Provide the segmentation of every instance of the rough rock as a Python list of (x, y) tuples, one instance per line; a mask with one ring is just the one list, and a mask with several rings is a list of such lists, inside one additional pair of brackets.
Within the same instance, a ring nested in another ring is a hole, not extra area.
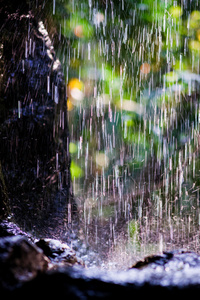
[[(5, 221), (0, 222), (0, 243), (2, 237), (16, 236), (21, 237), (19, 236), (24, 237), (29, 241), (30, 241), (31, 245), (34, 244), (37, 249), (41, 251), (42, 249), (42, 252), (45, 256), (49, 258), (49, 264), (48, 269), (56, 267), (55, 268), (62, 265), (67, 266), (73, 266), (74, 264), (83, 265), (84, 265), (83, 261), (79, 258), (77, 257), (76, 252), (65, 243), (60, 241), (56, 239), (49, 238), (45, 238), (37, 239), (29, 233), (23, 231), (18, 225), (13, 222), (7, 220), (3, 220)], [(13, 242), (14, 244), (14, 239)]]
[(48, 266), (48, 261), (47, 257), (43, 254), (42, 250), (32, 243), (26, 238), (18, 235), (19, 236), (11, 236), (0, 238), (0, 287), (10, 287), (14, 286), (18, 283), (30, 280), (37, 276), (38, 274), (47, 270)]
[(30, 293), (34, 298), (39, 293), (41, 297), (54, 297), (58, 298), (63, 297), (70, 299), (114, 299), (117, 297), (123, 297), (123, 299), (135, 299), (143, 297), (146, 297), (160, 300), (164, 295), (173, 299), (181, 297), (195, 296), (200, 290), (200, 267), (195, 268), (195, 267), (183, 270), (172, 271), (149, 269), (131, 269), (127, 271), (109, 272), (101, 271), (97, 269), (88, 269), (72, 267), (74, 268), (60, 268), (43, 273), (9, 294), (22, 297)]
[(0, 237), (3, 237), (16, 235), (20, 235), (28, 238), (29, 240), (34, 241), (34, 239), (31, 234), (28, 233), (23, 231), (18, 225), (11, 221), (7, 220), (4, 220), (0, 222)]
[(75, 251), (72, 250), (67, 244), (63, 243), (58, 240), (54, 239), (40, 239), (40, 240), (36, 242), (36, 245), (43, 250), (44, 254), (49, 258), (54, 265), (62, 264), (63, 265), (71, 266), (75, 264), (79, 264), (83, 265), (83, 262), (79, 259), (77, 257)]
[(192, 251), (190, 251), (182, 249), (178, 249), (178, 250), (163, 252), (163, 254), (157, 255), (148, 256), (144, 258), (144, 260), (138, 262), (132, 266), (132, 268), (139, 269), (157, 270), (157, 269), (161, 270), (174, 271), (182, 270), (192, 268), (200, 268), (200, 255)]
[[(41, 253), (36, 246), (22, 237), (12, 237), (3, 238), (0, 244), (1, 258), (0, 271), (1, 279), (1, 293), (7, 296), (26, 298), (27, 295), (45, 297), (67, 297), (70, 299), (113, 299), (116, 297), (123, 297), (127, 299), (146, 297), (146, 295), (155, 299), (160, 299), (164, 295), (173, 299), (180, 297), (195, 296), (200, 290), (200, 255), (193, 252), (186, 252), (182, 250), (174, 251), (148, 257), (138, 263), (130, 269), (126, 271), (110, 272), (97, 269), (86, 269), (79, 266), (67, 267), (58, 263), (55, 268), (47, 269), (46, 261), (42, 263)], [(61, 256), (69, 250), (65, 245), (53, 240), (44, 240), (39, 242), (42, 246), (46, 254), (54, 260), (60, 261), (59, 254)], [(9, 246), (13, 241), (15, 245), (14, 248), (16, 253), (13, 258), (13, 247)], [(21, 244), (20, 251), (16, 250), (18, 244)], [(32, 256), (27, 255), (31, 249)]]
[(113, 299), (116, 297), (122, 297), (129, 299), (146, 296), (156, 299), (160, 299), (164, 295), (173, 299), (180, 297), (195, 296), (200, 290), (200, 255), (196, 253), (182, 250), (173, 251), (147, 257), (144, 260), (137, 263), (130, 269), (126, 271), (110, 272), (96, 269), (87, 269), (80, 266), (80, 262), (76, 257), (75, 252), (62, 242), (52, 239), (41, 239), (35, 244), (32, 242), (33, 238), (21, 231), (15, 223), (3, 221), (0, 225), (0, 233), (3, 232), (4, 237), (0, 238), (0, 294), (6, 297), (15, 297), (19, 296), (25, 299), (29, 294), (33, 297), (60, 297), (67, 297), (70, 299)]

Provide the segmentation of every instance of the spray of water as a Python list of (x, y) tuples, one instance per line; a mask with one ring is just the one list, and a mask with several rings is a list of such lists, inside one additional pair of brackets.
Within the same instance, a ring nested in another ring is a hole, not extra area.
[[(64, 18), (60, 24), (64, 44), (70, 41), (70, 47), (63, 47), (60, 53), (66, 72), (66, 83), (68, 87), (68, 117), (71, 135), (70, 152), (72, 160), (71, 171), (74, 192), (80, 213), (80, 222), (83, 226), (80, 235), (87, 248), (91, 249), (101, 256), (101, 261), (109, 261), (109, 268), (127, 266), (130, 262), (150, 253), (178, 247), (184, 247), (197, 250), (198, 240), (199, 207), (198, 188), (199, 107), (198, 96), (199, 74), (198, 41), (195, 37), (199, 12), (179, 5), (170, 1), (152, 1), (141, 4), (121, 1), (120, 7), (113, 2), (107, 1), (101, 6), (92, 2), (83, 2), (81, 6), (74, 0), (69, 3), (69, 18)], [(186, 38), (192, 31), (194, 40)], [(183, 9), (187, 9), (186, 15)]]
[[(73, 214), (73, 202), (68, 201), (65, 216), (66, 236), (69, 229), (77, 237), (71, 240), (72, 245), (89, 266), (100, 266), (106, 268), (126, 268), (145, 255), (165, 250), (184, 247), (198, 252), (200, 215), (199, 208), (199, 129), (200, 119), (199, 86), (200, 81), (199, 68), (200, 34), (199, 30), (200, 14), (197, 4), (184, 1), (158, 0), (128, 1), (52, 0), (50, 14), (45, 22), (39, 22), (38, 30), (43, 37), (43, 45), (42, 54), (46, 49), (51, 69), (57, 74), (55, 79), (45, 72), (46, 92), (52, 97), (55, 107), (52, 138), (57, 146), (51, 162), (51, 168), (53, 175), (48, 177), (50, 184), (57, 182), (57, 187), (62, 196), (66, 193), (65, 180), (67, 176), (67, 158), (71, 158), (70, 171), (74, 197), (77, 209)], [(22, 73), (27, 72), (27, 61), (35, 55), (35, 44), (29, 27), (27, 38), (24, 43), (24, 54), (21, 64)], [(59, 85), (62, 68), (66, 90), (64, 106), (60, 96)], [(37, 158), (35, 165), (35, 177), (40, 178), (42, 167), (41, 159)], [(19, 120), (23, 113), (23, 102), (18, 100), (16, 111)], [(30, 101), (30, 108), (34, 109), (34, 101)], [(48, 34), (48, 30), (53, 32), (51, 40)], [(70, 133), (70, 138), (67, 132), (67, 122)]]

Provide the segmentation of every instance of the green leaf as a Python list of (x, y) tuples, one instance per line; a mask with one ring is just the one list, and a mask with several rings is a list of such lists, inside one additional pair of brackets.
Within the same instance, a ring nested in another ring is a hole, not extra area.
[(70, 170), (72, 180), (75, 178), (79, 178), (83, 177), (84, 172), (83, 171), (72, 159), (71, 163)]
[(71, 154), (76, 153), (78, 149), (76, 144), (71, 142), (70, 141), (69, 147), (69, 151)]
[(198, 51), (199, 53), (200, 49), (200, 42), (196, 40), (191, 40), (189, 43), (189, 49), (193, 51)]
[(173, 17), (177, 19), (178, 18), (180, 18), (181, 14), (182, 16), (183, 11), (181, 7), (180, 6), (176, 6), (174, 7), (173, 5), (171, 8), (170, 6), (169, 12)]
[(131, 238), (135, 238), (138, 239), (138, 222), (134, 220), (131, 220), (128, 225), (129, 235)]
[(177, 73), (173, 71), (166, 73), (165, 76), (166, 82), (170, 83), (174, 83), (174, 82), (178, 81), (179, 77)]

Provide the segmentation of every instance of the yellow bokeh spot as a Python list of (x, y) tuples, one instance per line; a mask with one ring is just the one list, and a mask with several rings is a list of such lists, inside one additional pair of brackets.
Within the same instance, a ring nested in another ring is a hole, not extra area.
[(78, 80), (77, 78), (74, 78), (70, 80), (68, 86), (68, 88), (72, 89), (71, 90), (75, 88), (80, 89), (78, 90), (83, 90), (84, 86), (83, 82)]
[(83, 82), (77, 79), (78, 78), (74, 78), (70, 80), (68, 86), (68, 94), (70, 102), (72, 102), (72, 104), (76, 106), (80, 104), (80, 100), (81, 102), (84, 98), (84, 86)]
[(169, 12), (174, 18), (178, 18), (182, 15), (183, 11), (181, 7), (179, 6), (172, 6), (171, 8), (170, 6)]
[(191, 19), (195, 21), (199, 21), (200, 19), (200, 11), (193, 11), (190, 16)]
[(68, 98), (67, 103), (67, 109), (68, 111), (72, 111), (74, 107), (74, 106), (70, 100)]
[(200, 42), (195, 40), (191, 40), (189, 43), (189, 49), (193, 51), (200, 51)]

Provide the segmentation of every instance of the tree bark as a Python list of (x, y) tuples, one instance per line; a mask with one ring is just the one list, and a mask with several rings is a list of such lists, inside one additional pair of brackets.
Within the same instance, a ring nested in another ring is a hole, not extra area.
[(35, 1), (29, 6), (25, 1), (15, 1), (11, 4), (1, 1), (0, 17), (2, 37), (0, 42), (3, 62), (0, 68), (0, 73), (3, 74), (0, 84), (2, 95), (0, 102), (0, 137), (1, 142), (0, 147), (1, 164), (0, 173), (0, 191), (2, 198), (0, 205), (0, 212), (9, 212), (9, 197), (11, 206), (17, 212), (19, 220), (26, 216), (28, 222), (34, 216), (42, 221), (44, 214), (49, 214), (49, 207), (55, 208), (55, 202), (64, 189), (65, 199), (62, 200), (65, 206), (71, 201), (72, 195), (70, 187), (70, 160), (68, 148), (69, 144), (69, 133), (68, 129), (65, 84), (60, 63), (56, 64), (57, 60), (53, 46), (46, 30), (40, 18), (43, 13), (40, 6), (35, 7)]

